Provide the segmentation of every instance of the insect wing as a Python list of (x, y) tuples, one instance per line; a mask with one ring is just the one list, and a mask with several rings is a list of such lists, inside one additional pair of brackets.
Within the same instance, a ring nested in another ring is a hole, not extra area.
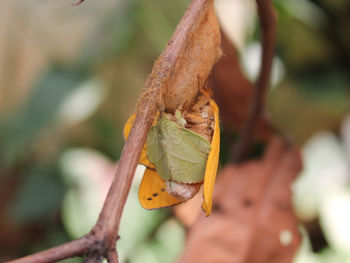
[(184, 183), (198, 183), (203, 182), (204, 175), (206, 167), (206, 163), (210, 150), (211, 146), (207, 139), (198, 134), (191, 131), (170, 120), (168, 116), (163, 116), (157, 125), (150, 133), (147, 142), (148, 156), (151, 162), (155, 164), (156, 170), (163, 179)]
[[(134, 114), (130, 116), (126, 123), (124, 127), (124, 136), (125, 140), (127, 140), (135, 120), (136, 116), (136, 114)], [(154, 166), (149, 160), (147, 157), (147, 151), (146, 144), (145, 144), (142, 151), (139, 161), (139, 163), (145, 165), (145, 166), (150, 168), (154, 168)]]
[(182, 202), (169, 194), (166, 190), (166, 185), (164, 180), (159, 176), (155, 170), (151, 169), (146, 169), (145, 173), (143, 177), (139, 188), (139, 192), (138, 196), (141, 206), (146, 209), (154, 209), (172, 206), (178, 204)]
[(212, 147), (208, 157), (208, 160), (206, 166), (206, 170), (204, 178), (203, 189), (203, 199), (202, 207), (208, 217), (211, 213), (212, 207), (212, 198), (218, 165), (220, 146), (220, 136), (219, 117), (219, 113), (218, 108), (216, 104), (213, 100), (210, 100), (210, 104), (214, 111), (214, 118), (215, 124), (213, 137), (211, 145)]
[[(164, 180), (160, 178), (156, 171), (154, 169), (154, 165), (148, 160), (147, 153), (146, 145), (145, 143), (139, 162), (147, 167), (142, 179), (139, 189), (138, 195), (141, 206), (146, 209), (155, 209), (159, 208), (172, 206), (178, 204), (182, 202), (169, 194), (166, 190), (166, 185)], [(134, 115), (130, 116), (124, 127), (124, 136), (126, 140), (128, 137), (136, 117), (136, 114), (132, 114)], [(152, 126), (151, 130), (155, 128)], [(156, 119), (154, 123), (155, 126)]]

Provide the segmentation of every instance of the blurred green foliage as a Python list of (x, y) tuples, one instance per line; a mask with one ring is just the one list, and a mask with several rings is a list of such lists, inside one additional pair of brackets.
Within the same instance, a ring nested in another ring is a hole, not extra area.
[[(118, 159), (123, 145), (122, 128), (128, 116), (133, 112), (145, 80), (154, 60), (164, 48), (189, 1), (135, 0), (111, 0), (101, 1), (87, 0), (79, 7), (70, 7), (71, 0), (49, 2), (40, 0), (20, 1), (3, 0), (0, 5), (0, 103), (0, 201), (0, 261), (41, 250), (67, 241), (87, 232), (97, 217), (106, 189), (106, 184), (113, 174), (114, 164)], [(272, 119), (298, 143), (306, 146), (318, 131), (327, 130), (337, 136), (345, 115), (349, 112), (350, 90), (349, 80), (350, 28), (349, 0), (274, 0), (279, 19), (275, 70), (280, 75), (272, 84), (268, 106)], [(135, 179), (122, 220), (120, 241), (118, 250), (123, 262), (173, 262), (184, 247), (185, 230), (182, 225), (171, 217), (171, 210), (145, 211), (140, 208), (137, 199), (137, 185), (140, 179)], [(324, 223), (325, 217), (319, 218), (327, 210), (320, 208), (322, 203), (315, 196), (317, 211), (315, 218), (323, 222), (321, 231), (328, 239), (321, 253), (312, 252), (312, 234), (310, 244), (303, 246), (304, 252), (298, 262), (346, 262), (350, 257), (334, 247), (334, 237), (329, 235), (332, 219)], [(254, 72), (254, 66), (258, 64), (253, 46), (259, 42), (258, 22), (252, 8), (250, 18), (254, 33), (244, 32), (245, 45), (241, 51), (243, 63), (248, 72)], [(81, 259), (70, 259), (63, 262), (81, 262)], [(78, 150), (82, 154), (78, 156), (68, 154)], [(228, 147), (223, 147), (223, 156), (227, 156)], [(348, 187), (347, 183), (342, 183), (341, 192)], [(310, 191), (306, 182), (303, 190)], [(80, 167), (89, 167), (88, 172)], [(313, 185), (312, 179), (306, 180)], [(224, 157), (222, 163), (228, 162)]]
[(16, 112), (5, 117), (2, 121), (0, 132), (0, 140), (2, 147), (1, 156), (1, 160), (4, 166), (11, 166), (29, 153), (33, 143), (44, 129), (55, 121), (58, 110), (60, 106), (74, 90), (85, 78), (73, 71), (56, 68), (52, 68), (36, 85), (25, 104), (20, 107)]
[(21, 224), (30, 224), (39, 222), (43, 219), (51, 220), (50, 219), (60, 207), (61, 202), (65, 191), (63, 183), (59, 173), (55, 166), (51, 167), (47, 167), (33, 168), (32, 171), (28, 171), (22, 182), (21, 181), (12, 209), (12, 215), (16, 223)]

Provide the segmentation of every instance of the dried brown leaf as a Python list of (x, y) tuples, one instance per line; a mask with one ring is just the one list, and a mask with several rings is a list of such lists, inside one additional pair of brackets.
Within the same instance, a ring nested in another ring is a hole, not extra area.
[(181, 204), (174, 207), (173, 206), (173, 211), (175, 215), (181, 222), (187, 228), (193, 225), (196, 221), (201, 212), (201, 205), (203, 201), (203, 193), (202, 188), (193, 198)]
[(250, 161), (238, 166), (230, 165), (223, 169), (220, 176), (215, 189), (214, 202), (215, 213), (209, 218), (200, 217), (196, 223), (190, 228), (185, 251), (180, 262), (259, 263), (285, 263), (292, 262), (294, 254), (300, 243), (300, 237), (297, 226), (297, 220), (293, 213), (291, 205), (291, 184), (301, 169), (301, 162), (299, 150), (288, 146), (278, 139), (272, 139), (262, 160)]
[[(161, 108), (167, 112), (174, 113), (176, 109), (183, 110), (189, 108), (201, 89), (203, 89), (207, 81), (208, 76), (211, 71), (214, 64), (221, 54), (220, 45), (221, 40), (219, 27), (213, 5), (213, 0), (199, 0), (191, 3), (176, 29), (166, 48), (154, 64), (153, 71), (149, 78), (149, 81), (155, 80), (154, 88), (161, 87), (161, 93), (158, 102)], [(143, 95), (149, 94), (153, 95), (152, 90)]]

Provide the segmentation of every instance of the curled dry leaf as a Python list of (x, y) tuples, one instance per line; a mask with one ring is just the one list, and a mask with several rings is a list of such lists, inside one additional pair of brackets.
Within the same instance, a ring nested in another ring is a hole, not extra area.
[[(170, 41), (160, 57), (155, 61), (152, 72), (147, 82), (153, 82), (151, 90), (146, 90), (141, 99), (140, 107), (142, 107), (144, 101), (155, 98), (149, 97), (156, 94), (158, 99), (157, 103), (160, 109), (173, 114), (178, 110), (183, 111), (190, 107), (193, 103), (200, 90), (204, 88), (209, 74), (214, 64), (221, 55), (220, 44), (221, 40), (219, 27), (213, 5), (213, 0), (201, 0), (192, 2), (177, 27)], [(159, 89), (159, 92), (154, 93), (154, 89)]]
[(200, 217), (190, 229), (187, 241), (186, 250), (179, 262), (193, 262), (268, 263), (285, 263), (292, 262), (294, 254), (300, 243), (300, 237), (297, 226), (297, 220), (293, 213), (291, 205), (291, 184), (301, 169), (301, 157), (298, 149), (287, 146), (280, 140), (275, 138), (270, 142), (267, 150), (262, 160), (247, 162), (238, 166), (230, 165), (223, 169), (216, 185), (214, 197), (214, 214), (209, 218)]
[[(177, 109), (181, 110), (186, 109), (192, 104), (200, 89), (204, 87), (207, 80), (208, 76), (212, 69), (213, 65), (221, 54), (220, 47), (220, 34), (219, 27), (213, 5), (213, 1), (208, 1), (206, 7), (199, 15), (198, 19), (192, 27), (192, 31), (188, 32), (187, 39), (184, 46), (178, 61), (175, 71), (169, 79), (166, 87), (163, 92), (163, 101), (166, 110), (173, 112)], [(176, 32), (182, 33), (182, 29), (185, 25), (186, 20), (184, 18), (178, 26)]]
[[(222, 43), (221, 49), (224, 55), (222, 57), (215, 65), (212, 73), (209, 79), (209, 84), (213, 91), (214, 98), (218, 104), (220, 109), (220, 115), (224, 125), (225, 129), (237, 131), (242, 128), (249, 112), (250, 103), (253, 92), (253, 85), (244, 75), (240, 66), (238, 54), (235, 48), (223, 31), (221, 35)], [(266, 140), (271, 136), (270, 122), (265, 114), (260, 121), (258, 128), (255, 134), (255, 138), (262, 140)]]

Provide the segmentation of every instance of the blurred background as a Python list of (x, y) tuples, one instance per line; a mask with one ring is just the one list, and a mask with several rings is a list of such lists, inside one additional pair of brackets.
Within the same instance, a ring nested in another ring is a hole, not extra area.
[[(156, 58), (161, 53), (190, 0), (165, 1), (161, 0), (87, 0), (78, 7), (71, 6), (73, 0), (54, 1), (34, 0), (1, 0), (0, 5), (0, 261), (21, 256), (51, 247), (81, 236), (89, 231), (95, 222), (112, 178), (124, 142), (122, 134), (123, 125), (135, 108), (140, 92)], [(279, 19), (276, 53), (269, 96), (268, 110), (272, 118), (302, 149), (304, 169), (293, 187), (293, 199), (295, 211), (300, 221), (303, 242), (294, 263), (339, 263), (350, 262), (350, 37), (350, 2), (346, 0), (273, 0)], [(137, 189), (144, 169), (139, 166), (123, 215), (118, 252), (122, 262), (173, 262), (183, 250), (186, 230), (181, 221), (174, 217), (171, 209), (144, 211), (137, 202)], [(260, 49), (256, 8), (253, 0), (215, 0), (220, 22), (239, 52), (242, 68), (249, 79), (254, 80), (259, 69)], [(81, 262), (81, 259), (68, 259), (63, 262)]]

